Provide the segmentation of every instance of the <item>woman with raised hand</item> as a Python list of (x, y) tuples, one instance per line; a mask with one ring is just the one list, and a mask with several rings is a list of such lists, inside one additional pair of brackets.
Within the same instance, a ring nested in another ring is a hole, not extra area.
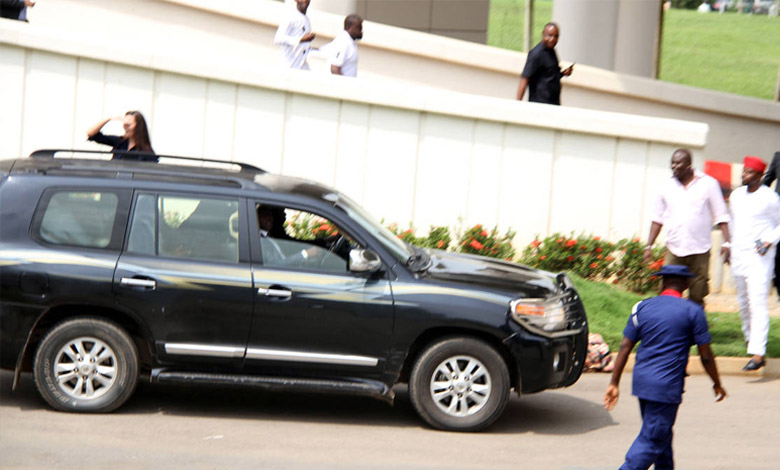
[[(119, 159), (157, 162), (159, 157), (155, 156), (150, 141), (147, 124), (142, 114), (138, 111), (128, 111), (124, 116), (120, 116), (107, 118), (91, 127), (87, 132), (88, 140), (102, 144), (112, 146), (114, 150), (121, 151), (123, 153), (115, 154), (112, 159)], [(106, 135), (100, 131), (108, 122), (114, 120), (123, 120), (124, 133), (122, 136)], [(137, 156), (126, 153), (124, 152), (140, 152)]]

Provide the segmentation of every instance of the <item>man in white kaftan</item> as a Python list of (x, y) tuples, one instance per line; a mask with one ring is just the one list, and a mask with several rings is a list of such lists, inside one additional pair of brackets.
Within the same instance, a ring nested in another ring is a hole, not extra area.
[(767, 165), (758, 157), (745, 157), (742, 178), (743, 186), (736, 189), (730, 196), (731, 228), (732, 237), (731, 256), (731, 271), (737, 285), (743, 335), (747, 343), (747, 353), (753, 356), (742, 370), (756, 370), (765, 365), (766, 346), (769, 328), (769, 319), (767, 298), (773, 274), (774, 261), (777, 244), (780, 239), (780, 197), (769, 188), (761, 184), (761, 177)]
[(288, 68), (306, 70), (310, 70), (306, 60), (311, 49), (311, 43), (315, 37), (306, 13), (311, 0), (295, 0), (294, 8), (289, 8), (284, 18), (280, 23), (274, 38), (274, 43), (281, 48), (283, 64)]

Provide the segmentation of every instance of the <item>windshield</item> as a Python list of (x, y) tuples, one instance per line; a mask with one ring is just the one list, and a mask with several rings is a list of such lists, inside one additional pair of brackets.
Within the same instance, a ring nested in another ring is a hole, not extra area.
[[(344, 210), (348, 215), (352, 219), (360, 225), (365, 230), (373, 235), (392, 255), (398, 262), (405, 263), (414, 253), (410, 247), (389, 230), (374, 220), (371, 215), (344, 195), (338, 195), (336, 203), (338, 207)], [(328, 196), (334, 197), (330, 193)]]

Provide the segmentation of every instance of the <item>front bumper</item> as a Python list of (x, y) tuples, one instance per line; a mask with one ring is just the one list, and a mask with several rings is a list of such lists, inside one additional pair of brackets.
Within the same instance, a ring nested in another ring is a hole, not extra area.
[(566, 330), (555, 334), (544, 334), (524, 327), (503, 341), (513, 357), (517, 366), (517, 382), (515, 386), (519, 393), (532, 393), (551, 388), (565, 387), (574, 384), (579, 378), (583, 370), (588, 342), (588, 324), (584, 308), (574, 288), (569, 288), (567, 293), (570, 297), (566, 311), (567, 326)]

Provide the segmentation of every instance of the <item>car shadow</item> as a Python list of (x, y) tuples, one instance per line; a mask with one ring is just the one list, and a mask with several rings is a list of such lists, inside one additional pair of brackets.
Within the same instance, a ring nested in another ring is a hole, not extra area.
[[(126, 415), (153, 414), (204, 418), (261, 420), (362, 425), (369, 424), (394, 427), (425, 428), (426, 426), (414, 411), (405, 386), (397, 386), (394, 406), (372, 398), (341, 395), (273, 392), (244, 388), (219, 387), (202, 385), (175, 385), (140, 383), (133, 396), (114, 414)], [(587, 401), (559, 391), (548, 391), (543, 393), (518, 397), (512, 396), (502, 417), (484, 432), (489, 434), (522, 433), (531, 432), (539, 434), (562, 435), (582, 434), (599, 428), (615, 424), (611, 417), (600, 404)], [(0, 374), (0, 408), (13, 407), (23, 410), (52, 410), (38, 394), (31, 374), (23, 374), (18, 389), (11, 392), (13, 374), (3, 370)]]

